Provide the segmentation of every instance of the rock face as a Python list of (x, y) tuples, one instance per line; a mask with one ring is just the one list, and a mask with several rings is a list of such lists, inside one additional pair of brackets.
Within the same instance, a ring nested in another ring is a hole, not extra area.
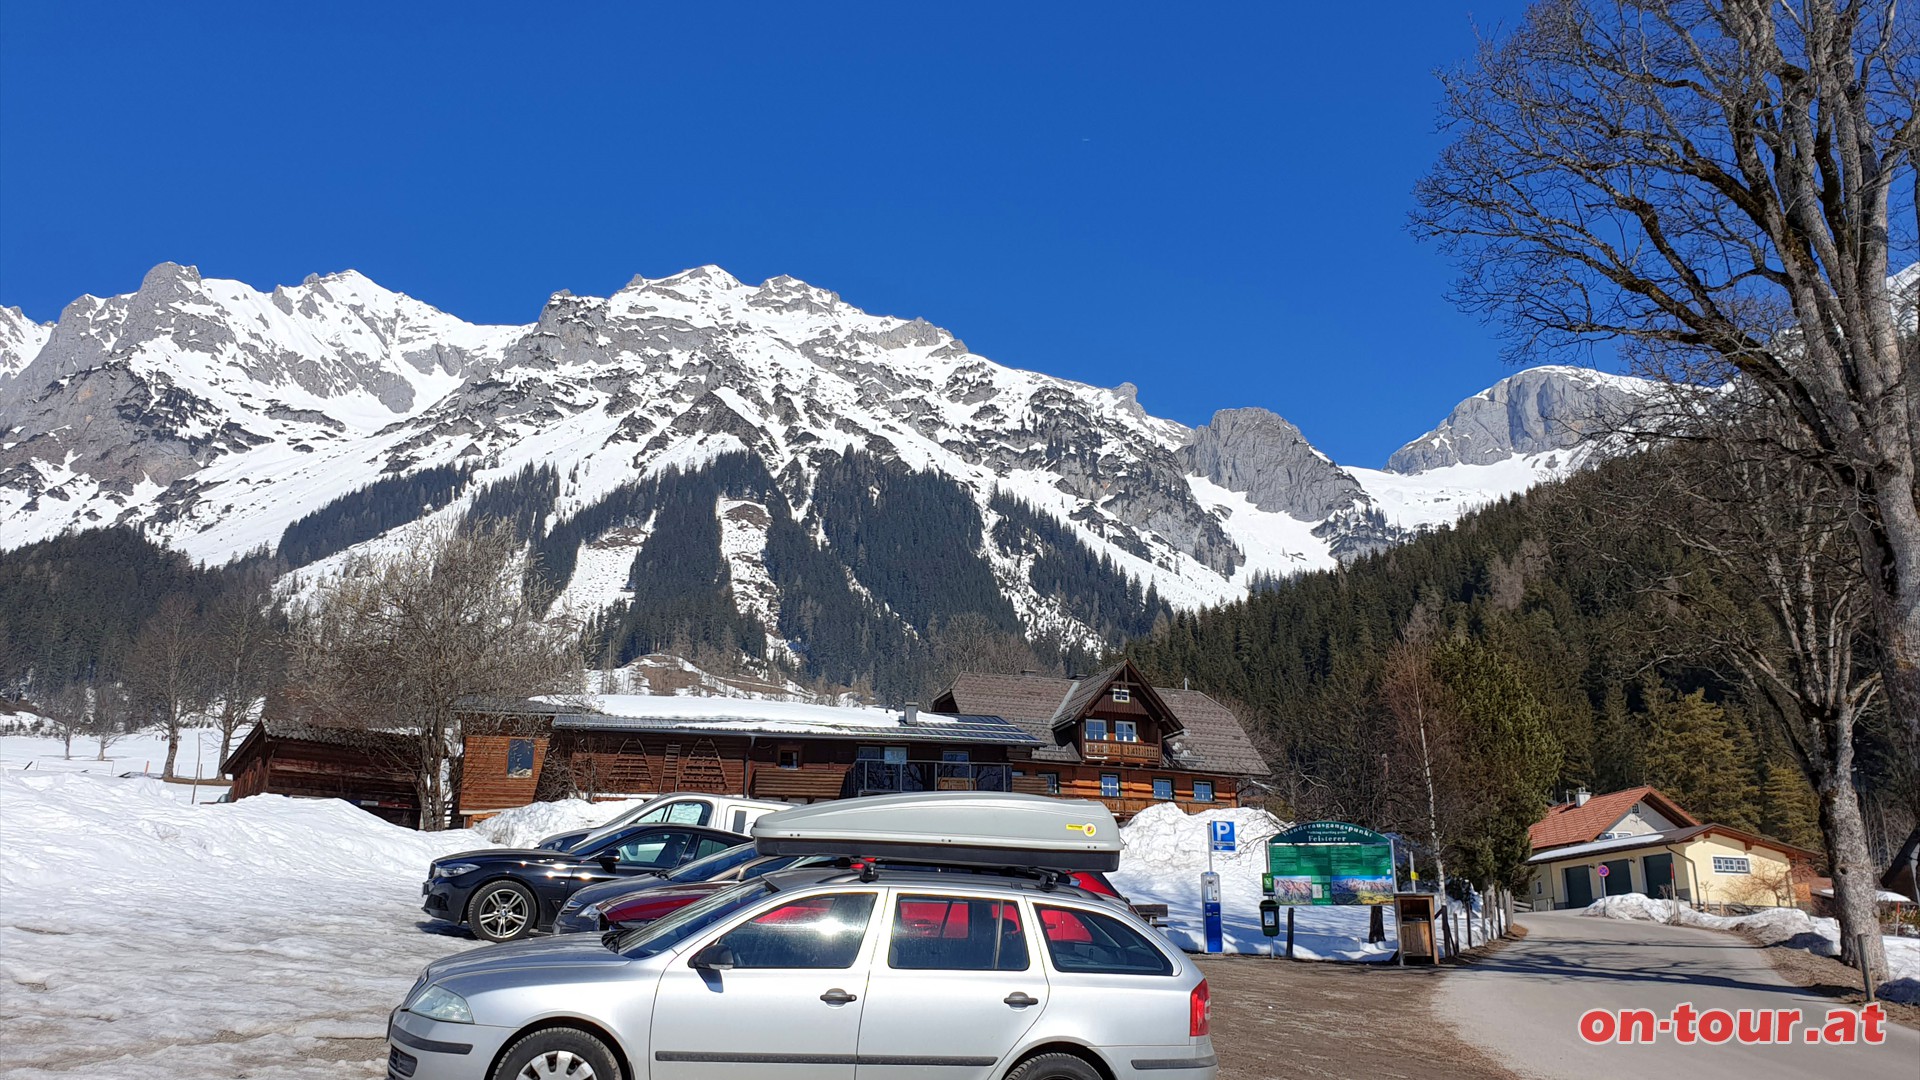
[(1317, 522), (1365, 497), (1359, 481), (1314, 448), (1294, 425), (1264, 408), (1241, 408), (1217, 411), (1209, 423), (1194, 430), (1178, 457), (1187, 470), (1233, 491), (1246, 493), (1257, 508), (1285, 514), (1302, 521)]
[(1389, 472), (1414, 473), (1457, 464), (1487, 465), (1515, 457), (1576, 448), (1616, 428), (1653, 389), (1652, 382), (1574, 367), (1548, 366), (1523, 371), (1460, 403), (1439, 427), (1397, 450), (1386, 465)]

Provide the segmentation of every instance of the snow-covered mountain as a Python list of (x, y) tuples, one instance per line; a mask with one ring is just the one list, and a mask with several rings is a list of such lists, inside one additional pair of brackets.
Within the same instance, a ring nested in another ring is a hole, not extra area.
[(280, 542), (288, 526), (381, 479), (450, 476), (448, 494), (407, 513), (372, 544), (404, 544), (419, 530), (460, 516), (487, 486), (539, 465), (555, 470), (542, 530), (575, 523), (564, 594), (589, 613), (628, 595), (630, 570), (661, 512), (617, 513), (623, 487), (744, 453), (764, 468), (773, 490), (716, 489), (713, 511), (736, 605), (775, 639), (787, 597), (765, 563), (768, 525), (786, 514), (847, 568), (848, 587), (912, 623), (913, 617), (862, 574), (845, 533), (820, 510), (822, 468), (860, 452), (904, 474), (936, 474), (980, 519), (976, 556), (1027, 629), (1086, 637), (1091, 619), (1045, 560), (1071, 553), (1179, 608), (1238, 597), (1255, 577), (1329, 566), (1575, 467), (1583, 407), (1635, 390), (1637, 382), (1566, 367), (1528, 370), (1465, 402), (1439, 428), (1402, 449), (1384, 471), (1336, 466), (1281, 417), (1262, 409), (1226, 409), (1197, 429), (1147, 414), (1129, 383), (1106, 389), (1004, 366), (974, 354), (955, 336), (922, 320), (867, 314), (830, 292), (786, 276), (747, 286), (713, 265), (631, 284), (606, 298), (554, 294), (530, 326), (475, 326), (347, 271), (266, 292), (162, 263), (130, 295), (75, 300), (50, 327), (0, 309), (0, 549), (90, 525), (129, 523), (199, 559), (217, 561)]

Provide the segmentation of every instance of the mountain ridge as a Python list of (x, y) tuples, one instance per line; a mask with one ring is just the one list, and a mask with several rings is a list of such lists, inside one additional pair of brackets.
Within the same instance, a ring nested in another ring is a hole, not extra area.
[[(714, 488), (733, 580), (753, 575), (755, 530), (809, 520), (828, 463), (868, 454), (889, 474), (935, 473), (947, 486), (933, 499), (968, 503), (983, 527), (977, 551), (1029, 633), (1055, 633), (1090, 644), (1104, 636), (1082, 601), (1112, 586), (1058, 582), (1124, 580), (1178, 609), (1232, 600), (1260, 577), (1331, 566), (1574, 467), (1579, 430), (1533, 422), (1576, 414), (1583, 394), (1633, 383), (1579, 369), (1532, 369), (1481, 392), (1381, 471), (1336, 465), (1280, 415), (1261, 408), (1223, 409), (1198, 428), (1148, 414), (1130, 383), (1105, 388), (1003, 365), (971, 353), (957, 335), (920, 319), (869, 314), (830, 291), (784, 275), (750, 286), (715, 265), (630, 282), (607, 298), (552, 293), (529, 325), (476, 326), (347, 270), (264, 291), (163, 262), (129, 295), (78, 298), (53, 325), (0, 315), (0, 444), (0, 549), (90, 524), (130, 523), (197, 558), (216, 561), (278, 542), (289, 525), (382, 478), (456, 466), (470, 478), (445, 506), (402, 508), (376, 542), (407, 543), (417, 530), (456, 518), (483, 487), (540, 464), (556, 469), (548, 529), (589, 513), (629, 486), (745, 454), (767, 474), (737, 490)], [(578, 542), (562, 593), (591, 612), (621, 601), (619, 565), (633, 562), (650, 535), (643, 519)], [(745, 616), (777, 642), (782, 595), (761, 582)], [(827, 518), (811, 525), (818, 554), (840, 561)], [(1521, 410), (1501, 430), (1486, 409)], [(338, 561), (322, 558), (304, 574), (329, 573)], [(1046, 520), (1013, 513), (1010, 498)]]

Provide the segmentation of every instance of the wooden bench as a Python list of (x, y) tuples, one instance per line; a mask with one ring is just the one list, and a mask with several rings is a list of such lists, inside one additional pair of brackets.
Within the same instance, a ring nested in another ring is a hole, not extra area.
[(1169, 913), (1168, 904), (1143, 903), (1128, 905), (1132, 911), (1153, 925), (1159, 925), (1167, 920)]

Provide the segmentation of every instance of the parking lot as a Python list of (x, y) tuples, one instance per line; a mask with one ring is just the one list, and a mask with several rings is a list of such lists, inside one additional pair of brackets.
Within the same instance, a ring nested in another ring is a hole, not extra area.
[(1491, 1080), (1513, 1076), (1436, 1024), (1435, 996), (1444, 972), (1433, 968), (1296, 962), (1262, 957), (1226, 956), (1200, 959), (1212, 992), (1214, 1042), (1223, 1080), (1266, 1080), (1270, 1078), (1431, 1077), (1440, 1073), (1463, 1080)]

